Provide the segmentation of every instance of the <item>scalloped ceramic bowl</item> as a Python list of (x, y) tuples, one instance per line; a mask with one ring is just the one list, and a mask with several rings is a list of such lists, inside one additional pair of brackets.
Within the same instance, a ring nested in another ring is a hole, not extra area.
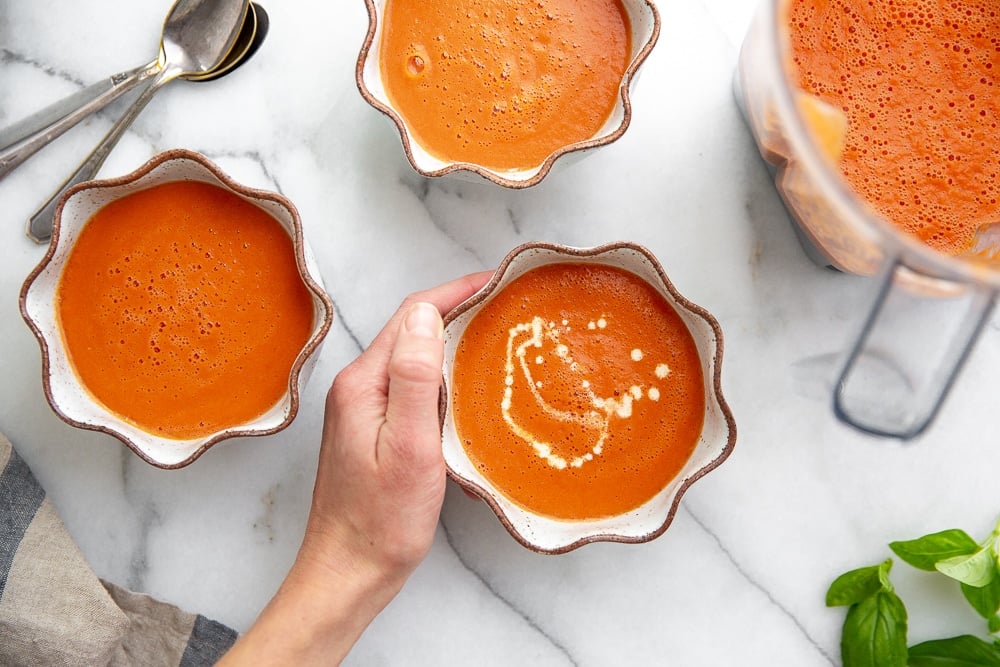
[(552, 153), (540, 164), (520, 170), (501, 171), (470, 163), (442, 160), (431, 153), (412, 136), (405, 119), (396, 109), (387, 94), (380, 71), (379, 54), (382, 38), (383, 14), (386, 0), (366, 0), (369, 17), (369, 28), (356, 65), (356, 80), (359, 90), (366, 101), (387, 116), (397, 127), (407, 159), (418, 173), (426, 177), (475, 174), (498, 185), (515, 189), (526, 188), (537, 184), (547, 175), (557, 161), (563, 163), (567, 161), (563, 156), (580, 157), (596, 148), (613, 142), (623, 135), (631, 121), (630, 90), (641, 66), (656, 43), (660, 30), (660, 17), (652, 0), (622, 0), (622, 4), (628, 16), (631, 30), (631, 53), (620, 86), (615, 106), (602, 127), (587, 140), (567, 145)]
[[(162, 468), (178, 468), (190, 464), (215, 443), (228, 438), (272, 434), (286, 428), (297, 414), (302, 389), (315, 363), (320, 346), (332, 323), (333, 305), (323, 288), (318, 267), (305, 241), (298, 212), (288, 200), (277, 194), (247, 188), (236, 183), (203, 155), (185, 150), (173, 150), (158, 155), (134, 172), (119, 178), (82, 183), (67, 193), (57, 209), (53, 236), (46, 255), (27, 279), (21, 291), (20, 304), (22, 315), (38, 339), (42, 351), (44, 393), (56, 414), (72, 426), (104, 432), (117, 438), (150, 464)], [(65, 262), (86, 222), (103, 206), (124, 195), (162, 183), (182, 180), (201, 181), (221, 187), (264, 210), (279, 222), (292, 239), (298, 271), (311, 295), (314, 313), (311, 334), (295, 360), (289, 376), (287, 390), (278, 402), (263, 414), (248, 422), (194, 439), (169, 439), (147, 432), (127, 422), (100, 404), (80, 382), (67, 355), (57, 319), (55, 304), (56, 292)]]
[(593, 520), (558, 520), (530, 512), (509, 499), (483, 476), (467, 455), (457, 434), (450, 401), (444, 415), (443, 449), (449, 475), (463, 487), (486, 501), (512, 536), (528, 548), (541, 553), (562, 553), (594, 541), (637, 543), (649, 541), (662, 534), (670, 524), (684, 492), (697, 480), (723, 462), (734, 448), (736, 435), (735, 421), (721, 391), (722, 331), (717, 321), (704, 309), (688, 301), (674, 288), (656, 258), (646, 248), (630, 243), (621, 242), (592, 248), (581, 249), (542, 243), (529, 243), (514, 249), (503, 261), (492, 279), (484, 288), (445, 316), (445, 382), (447, 387), (453, 386), (454, 357), (463, 333), (471, 320), (492, 297), (525, 272), (546, 264), (565, 262), (608, 265), (627, 270), (653, 286), (681, 317), (696, 343), (704, 380), (705, 415), (701, 434), (693, 452), (679, 473), (656, 495), (638, 508), (621, 515)]

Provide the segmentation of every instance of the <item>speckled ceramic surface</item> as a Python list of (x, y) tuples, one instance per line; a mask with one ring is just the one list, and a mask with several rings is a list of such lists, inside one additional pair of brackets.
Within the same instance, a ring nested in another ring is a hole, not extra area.
[(632, 114), (630, 90), (640, 67), (652, 50), (660, 34), (660, 20), (658, 11), (650, 0), (623, 0), (623, 5), (628, 15), (631, 32), (631, 55), (620, 85), (618, 98), (611, 113), (599, 131), (588, 140), (571, 144), (551, 154), (540, 164), (525, 169), (510, 171), (500, 171), (469, 163), (445, 161), (431, 154), (411, 136), (405, 120), (394, 107), (386, 92), (380, 72), (379, 60), (385, 0), (366, 0), (369, 17), (369, 28), (357, 62), (356, 81), (361, 94), (370, 104), (383, 113), (395, 124), (399, 132), (406, 157), (417, 172), (424, 176), (434, 177), (449, 174), (465, 175), (476, 174), (496, 184), (515, 189), (533, 186), (545, 178), (556, 162), (565, 163), (569, 155), (579, 157), (595, 148), (611, 143), (623, 135), (630, 123)]
[(668, 279), (661, 265), (648, 250), (635, 244), (621, 242), (590, 248), (574, 248), (544, 243), (527, 243), (513, 250), (504, 260), (488, 285), (445, 317), (445, 380), (448, 387), (452, 386), (455, 353), (466, 327), (486, 303), (516, 278), (533, 269), (546, 264), (568, 262), (610, 265), (630, 271), (655, 287), (680, 315), (695, 341), (701, 361), (705, 395), (704, 425), (695, 449), (679, 474), (648, 502), (626, 514), (594, 520), (562, 521), (535, 514), (513, 502), (484, 477), (468, 457), (457, 434), (451, 409), (445, 411), (443, 435), (443, 451), (450, 475), (460, 484), (486, 501), (512, 535), (527, 548), (544, 553), (562, 553), (593, 541), (645, 542), (662, 534), (669, 525), (685, 490), (702, 476), (722, 463), (733, 449), (736, 437), (735, 421), (721, 391), (721, 368), (723, 344), (721, 327), (710, 313), (681, 296)]
[[(46, 256), (29, 276), (22, 288), (20, 300), (22, 314), (39, 341), (43, 357), (42, 379), (47, 400), (58, 415), (72, 426), (104, 432), (115, 436), (150, 464), (163, 468), (177, 468), (189, 464), (215, 443), (230, 437), (272, 434), (288, 426), (298, 412), (300, 392), (311, 371), (317, 351), (331, 325), (333, 314), (332, 303), (323, 288), (319, 270), (304, 240), (298, 213), (289, 201), (277, 194), (246, 188), (236, 183), (202, 155), (184, 150), (173, 150), (158, 155), (134, 172), (116, 179), (83, 183), (67, 193), (57, 210), (54, 234)], [(312, 296), (314, 311), (314, 323), (311, 335), (292, 367), (286, 393), (273, 407), (252, 421), (198, 438), (184, 440), (164, 438), (147, 432), (123, 420), (95, 400), (78, 379), (67, 356), (57, 320), (54, 302), (63, 266), (86, 222), (104, 205), (124, 195), (159, 184), (179, 180), (190, 180), (210, 183), (226, 189), (264, 209), (281, 224), (292, 238), (299, 271)]]

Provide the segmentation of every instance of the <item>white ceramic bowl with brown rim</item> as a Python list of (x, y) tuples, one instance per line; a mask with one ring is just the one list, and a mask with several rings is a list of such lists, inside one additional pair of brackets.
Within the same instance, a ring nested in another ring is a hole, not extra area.
[[(633, 243), (619, 242), (592, 248), (575, 248), (545, 243), (528, 243), (513, 250), (504, 260), (489, 283), (479, 292), (445, 316), (445, 394), (448, 403), (443, 409), (443, 450), (449, 476), (468, 491), (480, 497), (489, 505), (512, 536), (527, 548), (543, 553), (562, 553), (594, 541), (637, 543), (649, 541), (662, 534), (670, 524), (684, 492), (698, 479), (721, 464), (733, 450), (736, 437), (735, 423), (721, 389), (722, 333), (720, 325), (709, 312), (685, 299), (672, 284), (657, 259), (646, 249)], [(691, 454), (678, 473), (654, 496), (635, 509), (613, 516), (595, 519), (573, 520), (555, 519), (529, 510), (500, 491), (482, 472), (464, 448), (457, 429), (451, 390), (455, 382), (455, 358), (464, 333), (475, 316), (511, 283), (531, 270), (554, 263), (595, 264), (624, 269), (651, 286), (678, 314), (696, 346), (703, 382), (705, 412), (700, 434)]]
[(426, 177), (438, 177), (448, 175), (464, 176), (477, 175), (495, 184), (514, 189), (526, 188), (538, 184), (550, 171), (557, 162), (565, 164), (570, 156), (579, 157), (597, 148), (614, 142), (624, 134), (630, 123), (632, 113), (630, 92), (640, 68), (657, 41), (660, 30), (659, 14), (652, 0), (621, 0), (629, 23), (631, 47), (614, 106), (603, 125), (590, 138), (560, 147), (538, 164), (511, 170), (501, 170), (467, 162), (449, 161), (436, 156), (415, 139), (403, 115), (390, 99), (382, 76), (379, 57), (383, 36), (385, 0), (366, 0), (369, 17), (369, 26), (356, 66), (356, 82), (360, 92), (366, 101), (390, 119), (398, 130), (406, 157), (416, 172)]
[[(298, 212), (292, 203), (279, 194), (248, 188), (237, 183), (201, 154), (179, 149), (159, 154), (134, 172), (119, 178), (82, 183), (68, 192), (57, 208), (53, 235), (46, 255), (23, 284), (20, 297), (20, 312), (40, 343), (42, 358), (42, 380), (46, 398), (57, 415), (72, 426), (106, 433), (120, 440), (148, 463), (161, 468), (180, 468), (193, 462), (211, 446), (227, 438), (273, 434), (288, 426), (298, 412), (301, 392), (314, 365), (322, 342), (332, 323), (334, 305), (325, 291), (317, 264), (305, 241)], [(263, 210), (278, 222), (291, 239), (297, 270), (308, 292), (312, 305), (312, 326), (306, 342), (295, 359), (287, 379), (287, 388), (279, 400), (262, 414), (246, 422), (199, 437), (174, 439), (146, 431), (108, 409), (89, 392), (74, 370), (60, 326), (56, 301), (60, 281), (67, 259), (88, 220), (106, 205), (132, 193), (175, 181), (197, 181), (217, 186)]]

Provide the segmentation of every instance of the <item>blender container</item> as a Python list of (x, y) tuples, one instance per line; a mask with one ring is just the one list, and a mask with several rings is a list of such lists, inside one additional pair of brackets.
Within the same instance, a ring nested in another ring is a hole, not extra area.
[(880, 284), (870, 311), (860, 322), (860, 331), (848, 347), (832, 399), (837, 418), (867, 433), (906, 440), (921, 434), (934, 419), (991, 312), (1000, 286), (1000, 234), (981, 229), (974, 253), (955, 257), (937, 251), (902, 231), (868, 206), (844, 181), (837, 166), (838, 152), (830, 147), (830, 128), (841, 122), (836, 111), (800, 89), (789, 75), (791, 60), (786, 16), (789, 0), (763, 0), (743, 44), (734, 81), (736, 99), (765, 161), (773, 172), (775, 185), (789, 212), (804, 249), (816, 263), (850, 273), (875, 277)]

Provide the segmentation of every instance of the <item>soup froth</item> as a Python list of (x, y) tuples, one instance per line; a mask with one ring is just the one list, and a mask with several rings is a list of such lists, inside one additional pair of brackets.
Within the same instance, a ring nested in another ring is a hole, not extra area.
[(115, 200), (99, 210), (83, 228), (67, 260), (57, 290), (57, 316), (67, 352), (77, 376), (96, 400), (128, 422), (159, 436), (182, 439), (199, 437), (255, 419), (276, 404), (288, 389), (291, 366), (310, 336), (314, 316), (311, 295), (298, 270), (291, 238), (279, 222), (262, 209), (217, 186), (192, 180), (160, 184)]
[(429, 152), (443, 160), (465, 162), (500, 170), (528, 169), (540, 165), (553, 151), (593, 137), (606, 121), (614, 107), (630, 55), (631, 35), (627, 13), (619, 0), (472, 0), (460, 3), (449, 0), (386, 0), (379, 64), (387, 94), (404, 119), (412, 135)]

